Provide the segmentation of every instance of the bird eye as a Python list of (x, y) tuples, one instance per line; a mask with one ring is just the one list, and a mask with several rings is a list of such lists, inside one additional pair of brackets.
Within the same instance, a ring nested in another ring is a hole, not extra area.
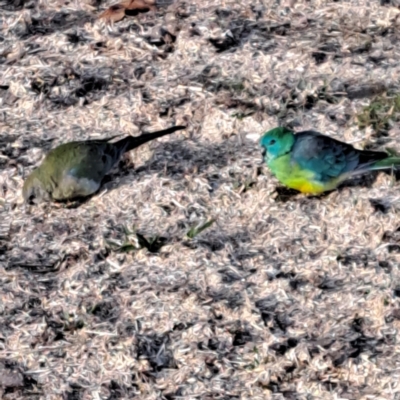
[(276, 140), (274, 139), (272, 139), (269, 144), (272, 145), (274, 145), (276, 142)]

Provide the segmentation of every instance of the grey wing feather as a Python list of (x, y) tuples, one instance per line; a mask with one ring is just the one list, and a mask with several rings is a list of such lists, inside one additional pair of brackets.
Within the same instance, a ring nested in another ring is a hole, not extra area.
[(359, 164), (359, 151), (355, 149), (350, 145), (314, 131), (305, 131), (295, 134), (295, 143), (292, 150), (292, 160), (300, 165), (302, 168), (313, 171), (321, 181), (327, 181), (333, 178), (337, 178), (342, 174), (356, 169)]

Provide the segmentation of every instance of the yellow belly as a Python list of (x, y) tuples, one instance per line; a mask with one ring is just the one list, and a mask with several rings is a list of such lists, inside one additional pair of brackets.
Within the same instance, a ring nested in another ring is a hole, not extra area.
[(313, 182), (298, 179), (293, 181), (289, 180), (284, 184), (291, 188), (299, 191), (306, 194), (319, 194), (327, 190), (323, 185)]
[(337, 185), (339, 181), (338, 179), (333, 179), (328, 182), (324, 182), (318, 181), (318, 175), (311, 170), (303, 169), (296, 163), (293, 163), (290, 157), (290, 153), (269, 162), (269, 166), (278, 180), (289, 188), (294, 189), (306, 194), (312, 194), (316, 195), (328, 191), (333, 190)]

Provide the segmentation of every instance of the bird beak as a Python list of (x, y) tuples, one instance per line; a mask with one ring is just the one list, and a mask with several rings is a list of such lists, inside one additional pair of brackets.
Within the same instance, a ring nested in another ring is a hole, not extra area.
[(262, 146), (261, 151), (262, 158), (261, 163), (262, 165), (265, 162), (265, 158), (267, 154), (267, 152), (266, 147)]

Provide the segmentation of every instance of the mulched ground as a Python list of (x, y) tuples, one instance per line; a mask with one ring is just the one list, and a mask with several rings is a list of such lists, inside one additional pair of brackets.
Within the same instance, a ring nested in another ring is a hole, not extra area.
[[(155, 11), (131, 14), (111, 25), (97, 17), (113, 2), (74, 0), (0, 0), (0, 341), (0, 391), (2, 399), (208, 399), (400, 399), (400, 271), (400, 184), (391, 174), (377, 173), (320, 198), (302, 196), (282, 188), (262, 164), (258, 138), (264, 131), (283, 123), (297, 130), (313, 128), (362, 148), (381, 149), (387, 146), (400, 150), (398, 125), (392, 124), (384, 135), (370, 128), (359, 130), (356, 117), (374, 96), (397, 92), (400, 77), (399, 10), (389, 1), (194, 1), (158, 2)], [(165, 128), (174, 124), (187, 124), (188, 128), (143, 146), (124, 157), (98, 194), (74, 209), (63, 205), (23, 206), (21, 199), (22, 179), (38, 164), (47, 150), (65, 141), (131, 134)], [(214, 223), (195, 236), (194, 229), (213, 219)]]

